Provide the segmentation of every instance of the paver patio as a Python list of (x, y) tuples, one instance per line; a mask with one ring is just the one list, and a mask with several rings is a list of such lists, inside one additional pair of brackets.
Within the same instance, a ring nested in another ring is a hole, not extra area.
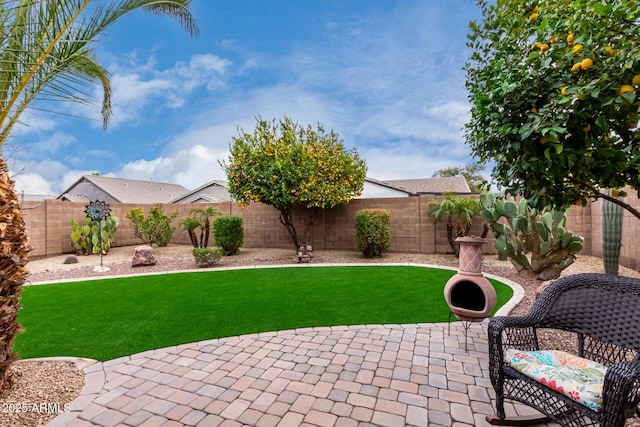
[[(489, 380), (486, 322), (471, 325), (466, 350), (463, 324), (459, 322), (452, 323), (450, 336), (446, 324), (376, 325), (300, 329), (219, 339), (160, 349), (89, 366), (85, 371), (87, 380), (81, 395), (72, 403), (72, 411), (60, 415), (47, 426), (243, 426), (486, 426), (485, 415), (494, 412), (494, 393)], [(532, 410), (522, 405), (505, 404), (508, 414), (530, 414)]]

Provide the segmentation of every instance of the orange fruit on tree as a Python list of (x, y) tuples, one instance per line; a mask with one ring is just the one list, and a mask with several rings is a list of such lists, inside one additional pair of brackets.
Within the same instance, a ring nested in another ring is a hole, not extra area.
[(567, 36), (566, 40), (569, 45), (572, 45), (574, 40), (577, 38), (573, 33), (569, 33)]
[(530, 14), (529, 21), (533, 21), (537, 19), (538, 17), (538, 13), (534, 12)]
[(580, 64), (580, 68), (583, 70), (587, 70), (591, 68), (593, 65), (593, 60), (590, 58), (585, 58)]
[(567, 86), (565, 86), (561, 88), (561, 94), (564, 96), (568, 95), (567, 94)]
[(636, 75), (635, 75), (632, 80), (632, 84), (635, 86), (640, 86), (640, 74)]
[(613, 56), (615, 54), (615, 50), (611, 46), (607, 46), (606, 45), (605, 50), (609, 55)]
[(576, 44), (573, 48), (572, 50), (574, 54), (578, 54), (578, 53), (583, 47), (584, 46), (580, 44)]
[(581, 68), (581, 62), (578, 62), (573, 65), (571, 69), (571, 72), (575, 72), (580, 70)]
[(636, 90), (632, 87), (634, 86), (626, 85), (622, 85), (619, 90), (619, 94), (623, 94), (627, 92), (633, 92)]

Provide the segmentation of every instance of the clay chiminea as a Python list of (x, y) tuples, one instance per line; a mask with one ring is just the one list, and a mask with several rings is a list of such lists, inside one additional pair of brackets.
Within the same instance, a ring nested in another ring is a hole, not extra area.
[(449, 279), (445, 286), (444, 293), (445, 299), (452, 313), (460, 320), (470, 322), (480, 322), (489, 317), (496, 304), (497, 298), (495, 290), (491, 284), (482, 274), (482, 246), (487, 242), (484, 238), (464, 236), (456, 239), (460, 246), (459, 267), (458, 273)]

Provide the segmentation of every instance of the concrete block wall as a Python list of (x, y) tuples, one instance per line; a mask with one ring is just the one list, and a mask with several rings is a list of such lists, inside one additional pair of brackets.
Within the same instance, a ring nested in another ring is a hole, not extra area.
[[(313, 224), (308, 233), (308, 242), (314, 246), (314, 250), (357, 250), (355, 223), (355, 216), (359, 210), (374, 208), (391, 210), (391, 251), (430, 254), (443, 254), (450, 253), (445, 224), (434, 224), (429, 215), (431, 208), (430, 202), (441, 196), (425, 195), (418, 197), (367, 199), (354, 199), (350, 203), (330, 209), (295, 209), (293, 216), (301, 241), (307, 219), (313, 213)], [(69, 220), (82, 221), (86, 204), (48, 200), (41, 203), (29, 202), (23, 206), (26, 224), (33, 249), (32, 258), (71, 253)], [(213, 204), (223, 214), (243, 217), (245, 247), (294, 248), (289, 235), (279, 219), (279, 212), (271, 206), (255, 203), (241, 210), (233, 201)], [(599, 200), (584, 207), (572, 207), (568, 213), (567, 228), (585, 237), (585, 247), (582, 253), (586, 255), (602, 256), (601, 208)], [(640, 221), (625, 211), (621, 260), (621, 265), (640, 270)], [(127, 211), (138, 206), (134, 204), (111, 204), (112, 214), (118, 217), (120, 222), (115, 238), (115, 246), (138, 245), (144, 243), (134, 236), (132, 224), (125, 216)], [(187, 215), (195, 208), (202, 208), (203, 204), (160, 205), (167, 214), (178, 210), (178, 215), (173, 224), (176, 228), (171, 243), (190, 245), (188, 234), (179, 228), (179, 219)], [(470, 234), (481, 235), (483, 227), (483, 220), (476, 217)], [(493, 245), (493, 236), (490, 232), (483, 250), (487, 254), (496, 254)], [(633, 206), (640, 210), (640, 201), (635, 194), (627, 197)], [(140, 206), (147, 214), (151, 205)]]

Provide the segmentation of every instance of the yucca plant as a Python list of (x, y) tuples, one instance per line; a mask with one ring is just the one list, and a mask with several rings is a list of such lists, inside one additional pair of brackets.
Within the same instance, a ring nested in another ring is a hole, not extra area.
[[(122, 0), (118, 1), (82, 0), (2, 0), (0, 7), (0, 149), (8, 139), (24, 111), (35, 101), (59, 100), (91, 103), (86, 94), (95, 82), (99, 82), (103, 90), (102, 109), (103, 127), (107, 127), (111, 113), (111, 88), (109, 74), (97, 61), (93, 54), (99, 36), (120, 18), (136, 10), (142, 10), (175, 18), (192, 35), (197, 35), (197, 28), (190, 11), (190, 0)], [(12, 350), (12, 342), (19, 329), (17, 322), (21, 289), (27, 275), (26, 268), (30, 247), (17, 195), (5, 161), (0, 158), (0, 270), (4, 272), (0, 277), (0, 390), (8, 382), (8, 369), (16, 357)]]

